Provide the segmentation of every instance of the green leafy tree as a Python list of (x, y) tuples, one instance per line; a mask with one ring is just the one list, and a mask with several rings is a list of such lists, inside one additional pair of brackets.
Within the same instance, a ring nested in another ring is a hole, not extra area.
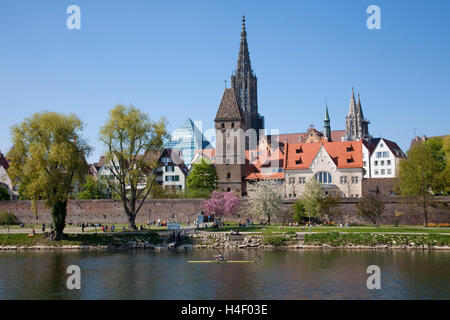
[(44, 199), (46, 206), (50, 208), (55, 230), (55, 240), (63, 239), (63, 233), (67, 211), (67, 201), (75, 183), (82, 180), (89, 167), (84, 159), (90, 153), (90, 148), (80, 136), (83, 125), (79, 118), (72, 114), (67, 116), (59, 113), (51, 112), (44, 112), (35, 114), (21, 123), (12, 127), (12, 137), (13, 147), (9, 153), (11, 164), (8, 173), (15, 184), (20, 185), (20, 191), (24, 196), (33, 200), (33, 207), (36, 208), (36, 200)]
[(87, 176), (85, 184), (81, 187), (81, 191), (78, 193), (77, 198), (80, 199), (103, 199), (107, 198), (107, 186), (98, 179), (95, 179), (91, 176)]
[(438, 194), (444, 195), (448, 193), (448, 177), (445, 176), (449, 173), (447, 162), (448, 164), (448, 161), (445, 148), (444, 147), (445, 139), (438, 137), (434, 137), (425, 141), (424, 144), (428, 146), (431, 151), (435, 160), (438, 164), (438, 172), (436, 173), (435, 184), (433, 187), (433, 193)]
[(378, 196), (373, 194), (368, 194), (361, 198), (357, 205), (357, 210), (358, 214), (369, 219), (379, 228), (379, 221), (383, 213), (385, 208), (384, 203), (380, 200)]
[(11, 197), (7, 189), (0, 184), (0, 201), (7, 201), (11, 200)]
[(258, 182), (253, 185), (249, 186), (248, 191), (248, 197), (246, 205), (246, 211), (248, 215), (256, 219), (257, 218), (263, 217), (267, 218), (268, 223), (270, 226), (271, 219), (279, 215), (283, 204), (282, 199), (282, 190), (281, 186), (274, 182), (270, 180), (263, 180)]
[(187, 189), (194, 194), (197, 192), (199, 194), (205, 194), (210, 193), (217, 188), (217, 184), (218, 178), (216, 171), (212, 164), (208, 162), (202, 158), (199, 162), (193, 164), (193, 168), (186, 180), (187, 185)]
[(294, 212), (294, 221), (301, 223), (306, 217), (306, 213), (304, 204), (302, 199), (300, 198), (293, 204)]
[(328, 223), (331, 223), (339, 212), (339, 210), (335, 209), (335, 208), (339, 206), (340, 201), (340, 197), (338, 196), (326, 196), (322, 198), (321, 203), (321, 207), (322, 215), (327, 217)]
[[(158, 165), (158, 157), (154, 155), (162, 152), (164, 141), (168, 136), (166, 125), (166, 120), (163, 118), (156, 122), (150, 120), (149, 116), (138, 109), (132, 106), (127, 107), (122, 105), (116, 105), (109, 113), (109, 117), (106, 123), (101, 129), (100, 134), (100, 138), (107, 150), (106, 154), (106, 158), (111, 174), (106, 180), (110, 187), (122, 201), (125, 212), (128, 218), (130, 229), (136, 229), (135, 218), (156, 182), (156, 176), (155, 171)], [(145, 189), (138, 186), (146, 185)]]
[(432, 147), (424, 143), (413, 145), (413, 147), (408, 151), (408, 158), (400, 161), (398, 173), (398, 189), (400, 190), (401, 196), (410, 197), (422, 210), (425, 222), (425, 226), (428, 227), (428, 209), (433, 203), (434, 190), (442, 184), (442, 179), (441, 162), (435, 158)]
[(317, 218), (321, 216), (323, 211), (322, 208), (322, 203), (325, 196), (323, 191), (319, 182), (314, 179), (310, 179), (305, 185), (305, 191), (302, 197), (302, 200), (306, 214), (309, 217), (313, 218)]

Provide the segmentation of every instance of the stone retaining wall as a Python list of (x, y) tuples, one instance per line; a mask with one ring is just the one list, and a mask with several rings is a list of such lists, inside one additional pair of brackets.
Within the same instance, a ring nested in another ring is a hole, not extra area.
[[(201, 211), (203, 199), (152, 199), (146, 200), (136, 219), (137, 223), (145, 223), (149, 219), (158, 219), (185, 222), (189, 218), (192, 222)], [(68, 211), (67, 222), (121, 223), (126, 223), (127, 219), (121, 201), (115, 200), (76, 200), (68, 202)], [(14, 214), (22, 223), (51, 223), (50, 212), (41, 200), (38, 204), (37, 216), (31, 208), (31, 201), (0, 201), (0, 212), (8, 211)], [(385, 206), (385, 213), (381, 222), (385, 224), (393, 224), (395, 210), (402, 211), (405, 215), (400, 219), (400, 224), (424, 224), (421, 209), (400, 199), (391, 197), (384, 200)], [(429, 222), (440, 223), (450, 223), (450, 197), (436, 197), (438, 205), (429, 209)], [(335, 222), (365, 222), (356, 213), (356, 199), (344, 199), (336, 210), (340, 213), (336, 217)], [(291, 211), (294, 200), (285, 200), (285, 208)], [(227, 218), (226, 220), (242, 221), (244, 219), (242, 214), (233, 219)]]

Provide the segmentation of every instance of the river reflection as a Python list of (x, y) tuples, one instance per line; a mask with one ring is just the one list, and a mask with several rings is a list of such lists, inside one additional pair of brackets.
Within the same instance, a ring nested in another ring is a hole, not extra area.
[[(287, 251), (237, 250), (224, 251), (226, 258), (232, 260), (256, 260), (255, 264), (188, 264), (186, 260), (210, 260), (217, 252), (209, 250), (198, 250), (181, 253), (142, 251), (76, 251), (0, 252), (0, 299), (210, 299), (214, 300), (221, 299), (450, 299), (450, 252), (406, 251), (388, 251), (324, 250)], [(70, 265), (78, 265), (82, 271), (82, 290), (68, 290), (66, 286), (66, 268)], [(368, 290), (366, 286), (367, 275), (366, 268), (370, 265), (378, 265), (381, 269), (381, 290)]]

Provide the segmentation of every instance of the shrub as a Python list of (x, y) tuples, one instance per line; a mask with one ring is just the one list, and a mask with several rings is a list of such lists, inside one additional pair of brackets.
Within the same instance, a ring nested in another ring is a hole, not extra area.
[(7, 201), (11, 200), (11, 197), (7, 189), (1, 184), (0, 185), (0, 201)]
[(5, 212), (0, 212), (0, 225), (12, 225), (19, 224), (20, 222), (15, 215), (9, 212), (3, 211)]
[(279, 234), (268, 231), (267, 230), (264, 234), (263, 241), (264, 244), (271, 245), (276, 246), (274, 247), (284, 246), (288, 238), (282, 234)]

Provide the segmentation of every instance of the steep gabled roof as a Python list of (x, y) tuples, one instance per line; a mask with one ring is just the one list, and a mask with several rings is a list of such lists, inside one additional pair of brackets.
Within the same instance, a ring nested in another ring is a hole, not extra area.
[(406, 156), (399, 146), (395, 142), (388, 140), (384, 138), (382, 138), (386, 145), (390, 150), (396, 157), (406, 157)]
[(6, 170), (8, 170), (9, 166), (9, 162), (7, 160), (1, 152), (0, 150), (0, 166), (1, 166)]
[(240, 120), (244, 120), (240, 109), (238, 105), (234, 91), (235, 90), (231, 88), (227, 88), (224, 92), (220, 105), (215, 118), (215, 121)]
[(288, 144), (286, 149), (285, 164), (284, 169), (291, 170), (308, 169), (311, 165), (321, 147), (323, 146), (325, 150), (332, 159), (338, 168), (355, 168), (362, 167), (362, 141), (328, 142), (325, 139), (320, 142), (314, 143), (306, 143)]

